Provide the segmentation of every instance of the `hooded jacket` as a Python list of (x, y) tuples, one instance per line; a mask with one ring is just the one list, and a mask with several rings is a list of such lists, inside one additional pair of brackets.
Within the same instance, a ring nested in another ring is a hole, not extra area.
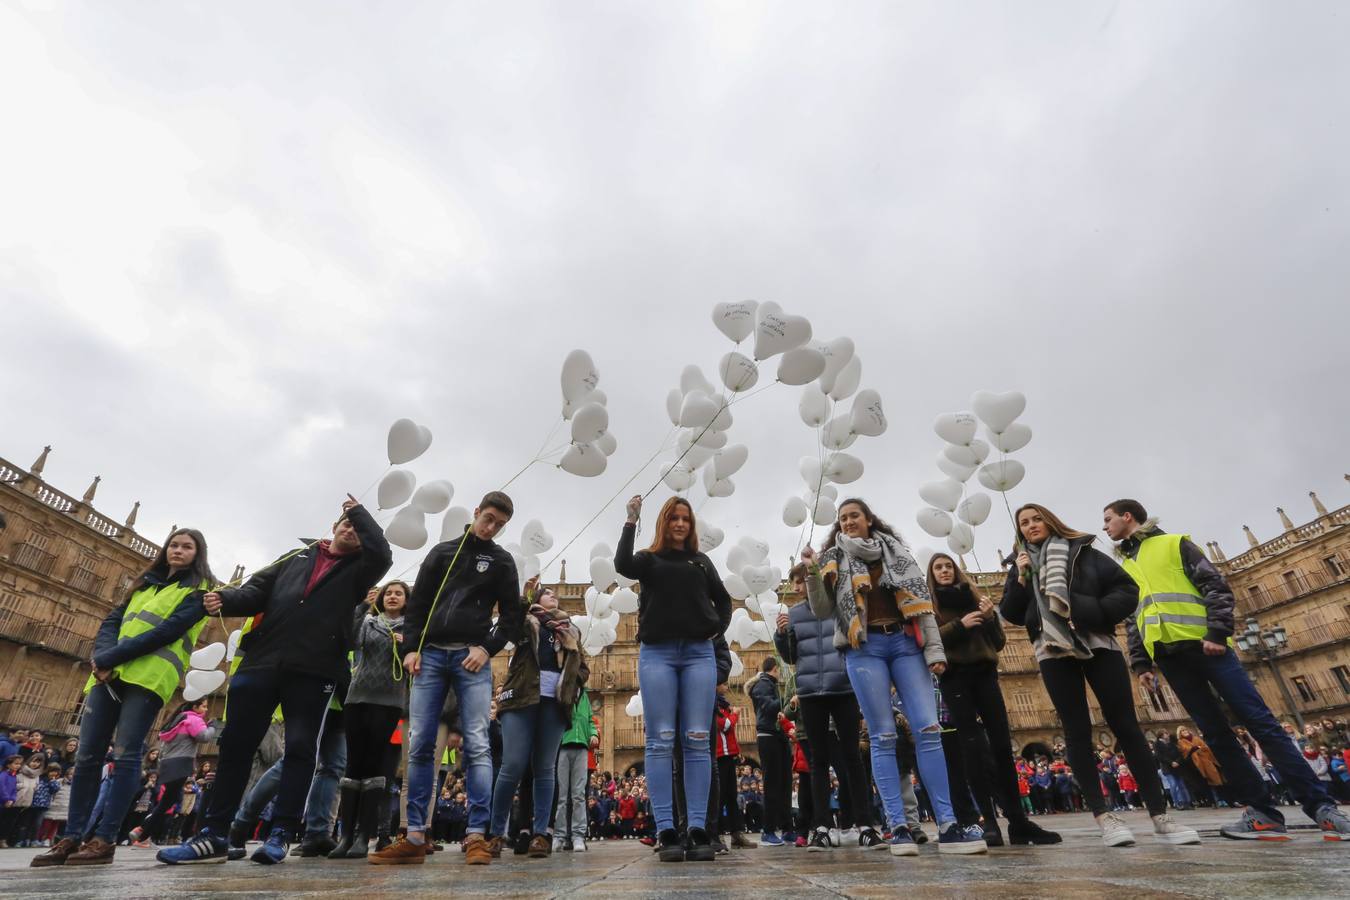
[[(1114, 636), (1116, 626), (1133, 614), (1138, 603), (1139, 586), (1128, 573), (1110, 557), (1092, 547), (1092, 535), (1069, 540), (1069, 585), (1070, 621), (1076, 629)], [(1008, 561), (1010, 565), (999, 610), (1004, 619), (1013, 624), (1024, 626), (1033, 643), (1041, 632), (1040, 615), (1032, 587), (1019, 583), (1014, 554)]]
[(198, 744), (214, 741), (217, 737), (217, 727), (210, 725), (192, 708), (177, 715), (159, 735), (161, 745), (157, 771), (160, 783), (166, 785), (176, 780), (188, 777), (194, 770)]
[[(422, 564), (405, 610), (404, 629), (407, 653), (426, 645), (463, 644), (481, 646), (492, 657), (520, 636), (516, 633), (523, 616), (516, 565), (510, 553), (492, 541), (477, 538), (470, 527), (460, 538), (435, 545)], [(493, 626), (494, 606), (500, 627)]]
[(346, 513), (361, 542), (360, 550), (340, 557), (306, 594), (310, 578), (320, 555), (312, 548), (261, 570), (240, 587), (221, 590), (223, 616), (250, 616), (262, 614), (262, 620), (239, 642), (243, 660), (239, 671), (280, 667), (328, 679), (345, 686), (349, 676), (348, 653), (353, 645), (353, 613), (392, 564), (391, 548), (382, 530), (364, 506), (356, 505)]

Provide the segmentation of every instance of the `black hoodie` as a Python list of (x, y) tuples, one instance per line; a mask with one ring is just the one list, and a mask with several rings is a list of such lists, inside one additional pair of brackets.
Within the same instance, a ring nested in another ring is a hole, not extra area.
[[(492, 656), (518, 637), (524, 611), (520, 598), (517, 569), (510, 553), (492, 541), (476, 538), (470, 527), (461, 538), (435, 545), (421, 566), (405, 610), (404, 631), (404, 650), (409, 653), (420, 648), (425, 627), (425, 645), (462, 643), (481, 646)], [(493, 606), (497, 608), (498, 626), (493, 625)], [(446, 573), (453, 560), (455, 567), (447, 580)]]

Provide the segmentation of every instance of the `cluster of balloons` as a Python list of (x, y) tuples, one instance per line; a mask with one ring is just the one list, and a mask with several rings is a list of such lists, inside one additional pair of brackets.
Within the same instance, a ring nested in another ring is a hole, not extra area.
[(609, 416), (607, 408), (607, 396), (598, 388), (599, 374), (590, 356), (586, 351), (578, 349), (570, 352), (564, 361), (561, 373), (562, 403), (562, 419), (570, 423), (570, 442), (557, 465), (567, 473), (583, 477), (596, 477), (605, 471), (608, 459), (617, 449), (617, 439), (609, 430)]
[[(977, 391), (970, 402), (974, 412), (962, 411), (942, 414), (934, 421), (934, 431), (947, 443), (936, 459), (938, 468), (948, 477), (923, 484), (919, 490), (920, 498), (930, 505), (920, 510), (916, 517), (919, 526), (931, 536), (946, 538), (949, 549), (958, 556), (972, 551), (975, 543), (973, 529), (987, 520), (992, 504), (989, 495), (977, 492), (967, 494), (967, 481), (977, 473), (981, 484), (989, 490), (1005, 492), (1015, 487), (1024, 478), (1025, 470), (1021, 463), (1005, 456), (1026, 446), (1031, 438), (1031, 428), (1015, 421), (1025, 409), (1026, 397), (1018, 392), (997, 393)], [(980, 423), (984, 423), (986, 440), (975, 437)], [(992, 448), (1000, 452), (1000, 459), (988, 462)]]
[(377, 490), (377, 507), (382, 510), (397, 509), (394, 517), (385, 529), (386, 538), (396, 546), (410, 550), (420, 549), (429, 541), (426, 516), (447, 512), (442, 524), (441, 540), (458, 537), (471, 519), (467, 510), (458, 507), (447, 511), (454, 494), (454, 487), (449, 480), (434, 480), (419, 485), (416, 476), (409, 470), (397, 467), (413, 461), (425, 453), (433, 439), (429, 429), (406, 418), (400, 418), (390, 428), (387, 440), (387, 453), (391, 469), (379, 482)]
[[(833, 374), (829, 368), (820, 377), (820, 382), (805, 387), (799, 405), (799, 413), (803, 422), (819, 432), (819, 450), (816, 456), (803, 456), (799, 462), (799, 473), (805, 484), (805, 492), (800, 496), (789, 497), (782, 510), (782, 520), (787, 527), (797, 528), (809, 521), (821, 526), (827, 525), (835, 519), (838, 494), (837, 484), (850, 484), (862, 477), (864, 464), (856, 455), (845, 452), (861, 436), (877, 437), (884, 433), (888, 426), (879, 392), (869, 389), (857, 391), (861, 373), (861, 364), (850, 339), (842, 338), (829, 344), (831, 366), (839, 367)], [(851, 397), (853, 402), (847, 412), (835, 413), (835, 404)]]
[(222, 661), (227, 662), (232, 661), (236, 653), (241, 636), (241, 632), (237, 630), (229, 635), (227, 642), (217, 642), (203, 647), (190, 654), (190, 670), (186, 673), (182, 699), (188, 702), (193, 702), (218, 690), (226, 681), (227, 673), (219, 668)]
[(591, 583), (584, 596), (586, 614), (572, 617), (572, 622), (579, 630), (581, 643), (588, 655), (596, 655), (617, 640), (617, 631), (622, 615), (636, 613), (638, 609), (638, 594), (631, 588), (636, 582), (616, 572), (611, 548), (606, 543), (598, 543), (590, 549), (589, 572)]
[[(734, 610), (732, 620), (725, 633), (726, 640), (745, 649), (756, 643), (771, 641), (777, 615), (783, 608), (777, 593), (777, 588), (783, 579), (780, 568), (768, 564), (769, 544), (751, 536), (744, 536), (727, 552), (726, 567), (730, 572), (724, 580), (724, 585), (732, 598), (743, 601), (744, 606)], [(752, 618), (751, 612), (762, 617), (758, 620)]]
[(544, 527), (540, 519), (532, 519), (525, 524), (518, 543), (510, 543), (502, 545), (512, 556), (515, 563), (519, 582), (522, 588), (527, 580), (541, 573), (540, 555), (551, 549), (554, 543), (554, 538)]

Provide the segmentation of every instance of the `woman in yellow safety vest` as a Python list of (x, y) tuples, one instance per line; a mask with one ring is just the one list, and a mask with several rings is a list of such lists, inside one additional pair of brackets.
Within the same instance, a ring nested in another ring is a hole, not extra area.
[[(141, 765), (146, 737), (161, 709), (181, 684), (194, 644), (206, 621), (202, 596), (214, 585), (203, 534), (191, 528), (174, 530), (146, 572), (132, 584), (126, 601), (106, 616), (96, 636), (83, 714), (65, 834), (52, 848), (31, 860), (34, 867), (111, 864), (118, 831), (139, 787)], [(97, 822), (90, 820), (100, 788), (100, 770), (110, 744), (116, 761), (103, 811)]]

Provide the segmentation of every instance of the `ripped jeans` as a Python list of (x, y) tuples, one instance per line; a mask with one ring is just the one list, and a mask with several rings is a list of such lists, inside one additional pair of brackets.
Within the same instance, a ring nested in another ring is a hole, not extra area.
[(677, 728), (682, 730), (681, 738), (686, 806), (686, 820), (691, 828), (705, 828), (711, 777), (710, 732), (716, 693), (716, 665), (711, 641), (676, 640), (658, 643), (642, 643), (639, 650), (638, 678), (644, 713), (646, 777), (657, 829), (661, 831), (675, 828), (673, 805), (673, 751)]
[(937, 717), (934, 683), (922, 652), (911, 635), (902, 631), (888, 634), (870, 630), (860, 648), (845, 650), (844, 657), (847, 673), (868, 727), (873, 776), (884, 805), (888, 826), (905, 825), (906, 819), (901, 792), (901, 779), (896, 757), (897, 728), (891, 705), (891, 687), (896, 689), (915, 741), (919, 776), (931, 802), (940, 830), (956, 820), (950, 801), (948, 778)]

